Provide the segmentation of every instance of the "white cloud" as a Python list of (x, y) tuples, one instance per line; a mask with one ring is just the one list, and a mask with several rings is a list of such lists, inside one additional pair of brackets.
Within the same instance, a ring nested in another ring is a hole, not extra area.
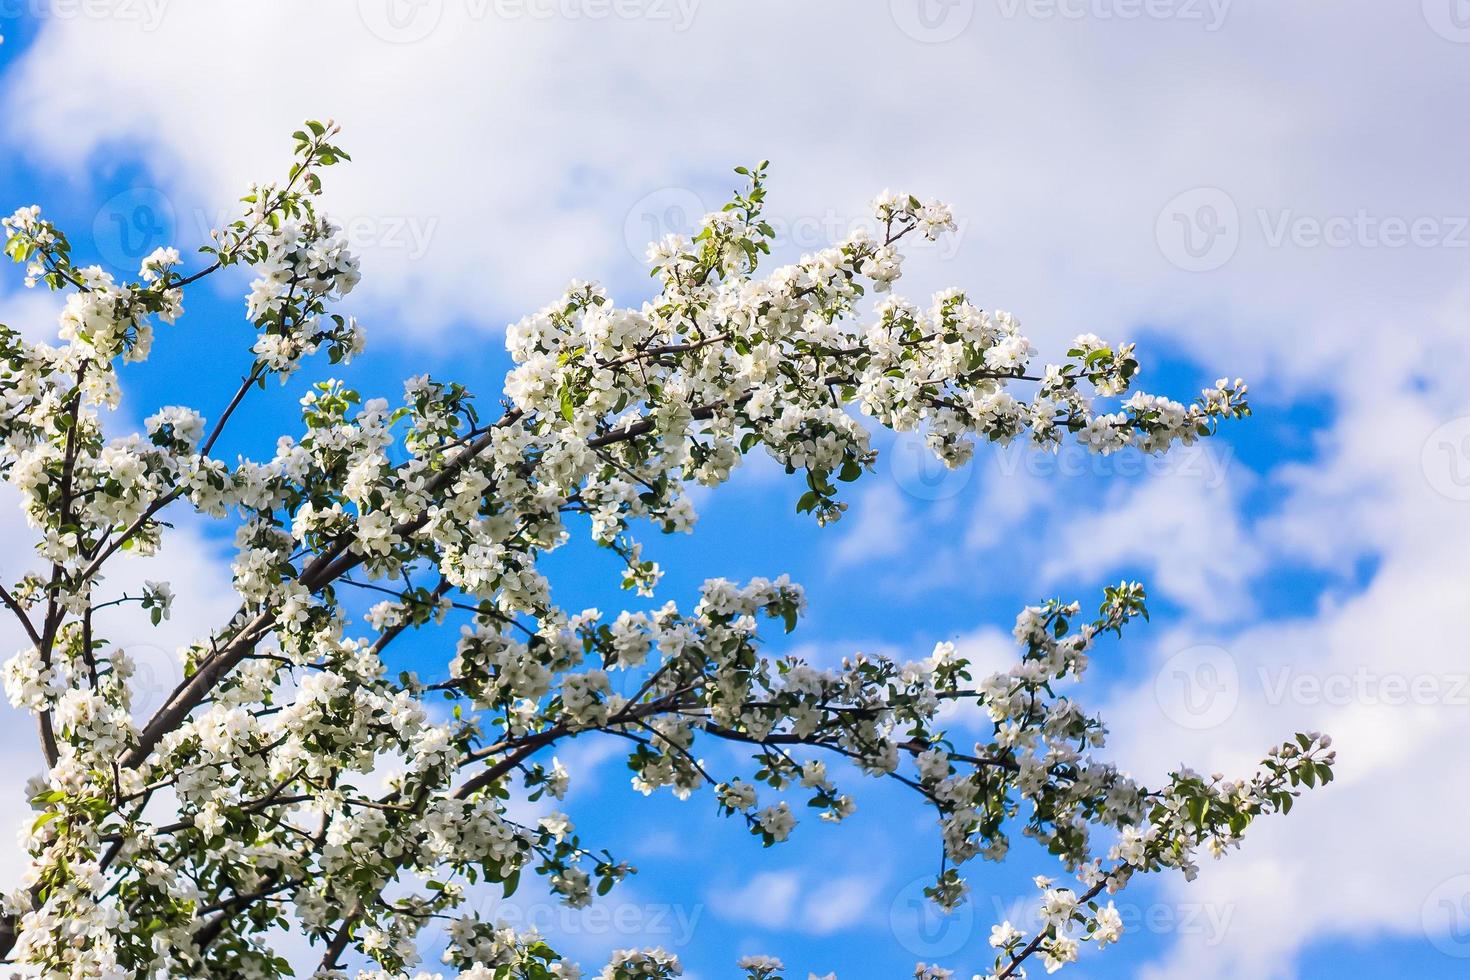
[(793, 871), (780, 872), (765, 872), (755, 875), (743, 887), (717, 890), (710, 895), (710, 903), (716, 912), (726, 919), (750, 923), (766, 928), (778, 928), (788, 922), (796, 912), (801, 892), (800, 873)]
[[(357, 160), (331, 177), (331, 202), (341, 216), (380, 222), (367, 232), (369, 297), (393, 302), (397, 321), (418, 336), (452, 316), (497, 323), (550, 298), (568, 277), (634, 277), (625, 228), (636, 243), (668, 213), (715, 206), (732, 180), (728, 167), (766, 156), (776, 164), (772, 211), (795, 252), (864, 214), (866, 200), (884, 183), (951, 198), (969, 225), (952, 260), (931, 249), (913, 263), (917, 288), (964, 282), (987, 304), (1016, 309), (1042, 337), (1131, 330), (1138, 321), (1190, 325), (1178, 339), (1226, 371), (1271, 367), (1302, 382), (1341, 356), (1348, 337), (1370, 337), (1401, 297), (1458, 273), (1455, 249), (1272, 247), (1265, 231), (1284, 215), (1297, 224), (1343, 215), (1435, 215), (1460, 198), (1452, 131), (1438, 135), (1435, 155), (1411, 153), (1420, 120), (1451, 108), (1462, 61), (1435, 57), (1444, 47), (1412, 9), (1364, 8), (1333, 22), (1341, 38), (1375, 45), (1371, 65), (1318, 42), (1319, 21), (1287, 6), (1235, 11), (1216, 33), (1189, 21), (1048, 21), (981, 4), (967, 30), (950, 44), (921, 44), (906, 36), (885, 5), (860, 8), (835, 0), (698, 5), (687, 31), (660, 17), (607, 20), (495, 16), (499, 6), (446, 0), (422, 6), (443, 14), (417, 43), (386, 43), (370, 29), (375, 4), (272, 2), (244, 8), (170, 4), (152, 31), (125, 17), (55, 18), (9, 74), (7, 124), (15, 141), (46, 162), (74, 167), (119, 145), (146, 158), (184, 223), (234, 199), (245, 182), (281, 173), (288, 134), (306, 115), (335, 115)], [(1162, 209), (1179, 190), (1223, 187), (1242, 216), (1238, 254), (1215, 275), (1190, 274), (1171, 265), (1155, 231)], [(1364, 113), (1412, 90), (1417, 113), (1374, 114), (1372, 153), (1342, 151), (1363, 145)], [(1387, 157), (1410, 154), (1415, 180), (1384, 180)], [(1259, 37), (1316, 57), (1262, 60)], [(760, 67), (731, 39), (754, 28), (763, 40)], [(432, 231), (424, 256), (386, 223)], [(248, 52), (250, 70), (221, 70), (221, 51)]]
[(1220, 697), (1208, 714), (1190, 715), (1169, 699), (1157, 700), (1153, 679), (1121, 695), (1105, 713), (1115, 729), (1114, 748), (1138, 773), (1153, 776), (1185, 760), (1202, 769), (1243, 772), (1271, 743), (1296, 731), (1321, 730), (1333, 735), (1339, 756), (1338, 781), (1309, 795), (1290, 816), (1254, 828), (1242, 853), (1206, 869), (1197, 883), (1172, 889), (1179, 899), (1235, 909), (1225, 942), (1213, 947), (1188, 936), (1145, 977), (1295, 977), (1294, 953), (1312, 939), (1386, 931), (1467, 953), (1452, 936), (1446, 907), (1459, 908), (1470, 891), (1470, 843), (1447, 827), (1446, 816), (1470, 808), (1470, 787), (1455, 777), (1454, 752), (1470, 735), (1470, 665), (1461, 614), (1470, 579), (1464, 556), (1470, 545), (1465, 503), (1444, 498), (1419, 466), (1422, 438), (1435, 424), (1412, 394), (1402, 392), (1384, 403), (1348, 409), (1333, 433), (1340, 450), (1312, 473), (1301, 472), (1285, 508), (1293, 520), (1262, 525), (1263, 537), (1288, 526), (1304, 553), (1339, 562), (1366, 545), (1381, 554), (1381, 566), (1363, 593), (1326, 601), (1314, 615), (1203, 636), (1178, 632), (1160, 644), (1157, 663), (1200, 641), (1220, 646), (1207, 673), (1185, 678), (1202, 698)]
[(759, 873), (740, 888), (718, 890), (710, 894), (710, 904), (717, 914), (730, 921), (749, 923), (763, 928), (794, 931), (817, 936), (830, 935), (872, 919), (875, 915), (874, 900), (883, 886), (882, 877), (857, 873), (816, 880), (808, 870)]
[(871, 876), (853, 874), (818, 883), (809, 890), (802, 906), (799, 921), (803, 930), (818, 935), (827, 935), (849, 928), (872, 918), (874, 914), (874, 900), (881, 888), (882, 881)]
[[(957, 652), (971, 663), (971, 674), (978, 680), (1012, 668), (1019, 662), (1021, 653), (1013, 636), (1006, 631), (988, 625), (952, 639)], [(987, 738), (993, 733), (993, 725), (988, 716), (975, 702), (955, 700), (941, 706), (937, 717), (947, 726), (956, 726)]]
[(917, 528), (910, 519), (908, 503), (895, 485), (887, 482), (875, 481), (870, 487), (859, 494), (839, 527), (841, 536), (832, 552), (834, 562), (838, 567), (866, 562), (901, 554), (914, 544)]
[(4, 288), (10, 285), (0, 286), (0, 323), (13, 328), (29, 341), (54, 341), (58, 319), (62, 306), (57, 295), (40, 286), (31, 289), (17, 288)]
[[(113, 561), (98, 594), (110, 598), (126, 594), (139, 596), (144, 580), (170, 581), (177, 592), (170, 618), (157, 627), (145, 626), (137, 616), (105, 609), (96, 617), (97, 636), (110, 644), (125, 649), (137, 665), (132, 684), (135, 715), (146, 718), (182, 678), (182, 665), (176, 649), (204, 636), (227, 619), (237, 606), (227, 566), (219, 562), (189, 519), (174, 515), (177, 525), (157, 557), (145, 559), (125, 555)], [(0, 699), (0, 736), (7, 748), (6, 760), (0, 767), (0, 833), (8, 833), (30, 818), (23, 787), (28, 778), (44, 770), (33, 717)], [(13, 582), (39, 563), (31, 549), (34, 534), (23, 519), (15, 492), (7, 485), (0, 485), (0, 538), (8, 544), (0, 568), (0, 581)], [(25, 635), (9, 611), (0, 607), (0, 661), (25, 645)], [(26, 866), (26, 855), (12, 846), (0, 858), (0, 881), (11, 888)], [(117, 607), (136, 613), (136, 606)]]
[(1018, 455), (1009, 447), (999, 452), (983, 446), (976, 454), (974, 467), (985, 473), (977, 504), (965, 533), (964, 546), (974, 551), (984, 551), (1004, 543), (1009, 533), (1055, 501), (1054, 483), (1019, 467), (1012, 468), (1006, 464), (1008, 460), (1029, 458)]
[[(1153, 585), (1217, 619), (1249, 610), (1248, 589), (1264, 563), (1284, 558), (1337, 570), (1370, 555), (1380, 566), (1362, 595), (1325, 599), (1316, 616), (1166, 640), (1159, 659), (1197, 641), (1223, 645), (1248, 684), (1225, 727), (1201, 733), (1179, 728), (1159, 711), (1150, 680), (1109, 711), (1120, 749), (1142, 771), (1190, 758), (1234, 767), (1294, 726), (1334, 730), (1342, 751), (1342, 781), (1255, 836), (1245, 853), (1205, 875), (1195, 889), (1241, 906), (1226, 944), (1206, 951), (1183, 939), (1155, 976), (1279, 976), (1305, 942), (1365, 929), (1417, 930), (1423, 905), (1444, 875), (1470, 870), (1470, 855), (1443, 815), (1465, 812), (1467, 791), (1449, 777), (1467, 733), (1463, 707), (1267, 703), (1259, 670), (1444, 677), (1465, 668), (1466, 506), (1434, 491), (1457, 486), (1454, 471), (1426, 469), (1425, 443), (1444, 423), (1467, 414), (1463, 249), (1454, 239), (1463, 204), (1465, 50), (1435, 33), (1418, 4), (1359, 4), (1324, 23), (1312, 5), (1232, 5), (1218, 30), (1182, 20), (1028, 18), (1032, 4), (977, 5), (973, 22), (950, 44), (920, 44), (903, 35), (884, 4), (757, 2), (698, 6), (692, 23), (474, 18), (476, 6), (449, 0), (424, 5), (443, 17), (420, 43), (388, 44), (366, 28), (355, 4), (169, 5), (152, 33), (117, 18), (54, 19), (6, 79), (9, 134), (37, 160), (83, 171), (99, 151), (140, 153), (187, 225), (255, 179), (280, 173), (289, 131), (306, 115), (337, 115), (357, 160), (328, 181), (336, 214), (369, 217), (367, 303), (415, 340), (453, 317), (493, 326), (551, 297), (570, 276), (633, 280), (637, 268), (624, 237), (641, 238), (643, 219), (716, 204), (730, 165), (769, 156), (775, 163), (772, 212), (802, 245), (817, 226), (844, 224), (883, 183), (949, 198), (969, 224), (953, 257), (925, 251), (912, 262), (914, 289), (965, 283), (985, 305), (1016, 309), (1044, 345), (1079, 331), (1132, 334), (1140, 323), (1220, 372), (1247, 374), (1266, 408), (1306, 391), (1331, 396), (1341, 412), (1312, 467), (1265, 475), (1283, 498), (1267, 520), (1242, 520), (1236, 476), (1225, 494), (1146, 485), (1120, 504), (1153, 546), (1137, 552), (1090, 516), (1071, 529), (1108, 544), (1053, 570), (1083, 575), (1121, 558), (1154, 566)], [(1222, 242), (1239, 244), (1218, 271), (1191, 274), (1180, 233), (1233, 213)], [(801, 884), (791, 875), (769, 875), (744, 890), (749, 915), (801, 912)], [(1384, 219), (1426, 219), (1441, 247), (1386, 245)], [(1030, 517), (1026, 480), (1000, 481), (1007, 514)], [(1191, 199), (1215, 208), (1171, 215), (1171, 198), (1201, 188), (1225, 192)], [(1308, 244), (1313, 232), (1347, 228), (1347, 247)], [(388, 221), (422, 234), (395, 246)], [(730, 40), (758, 31), (761, 55)], [(1146, 372), (1170, 355), (1143, 347)], [(975, 548), (997, 543), (989, 527), (976, 531)]]
[(1234, 481), (1216, 490), (1192, 479), (1157, 478), (1111, 494), (1103, 507), (1060, 519), (1040, 573), (1045, 586), (1079, 578), (1095, 582), (1122, 564), (1146, 566), (1149, 570), (1146, 580), (1156, 592), (1185, 606), (1191, 615), (1214, 621), (1246, 614), (1253, 608), (1248, 586), (1264, 567), (1264, 551), (1250, 535), (1239, 516), (1236, 489), (1247, 481), (1237, 472)]

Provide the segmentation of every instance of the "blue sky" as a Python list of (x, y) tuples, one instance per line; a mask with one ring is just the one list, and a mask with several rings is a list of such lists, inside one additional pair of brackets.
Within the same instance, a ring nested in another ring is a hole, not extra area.
[[(1072, 969), (1079, 978), (1463, 976), (1470, 959), (1470, 846), (1457, 828), (1470, 796), (1456, 772), (1470, 722), (1463, 612), (1470, 581), (1470, 401), (1464, 381), (1470, 205), (1464, 189), (1470, 13), (1451, 0), (1322, 8), (1318, 4), (1123, 0), (907, 0), (848, 2), (374, 0), (229, 6), (173, 0), (108, 0), (88, 7), (32, 2), (0, 6), (0, 211), (39, 202), (85, 255), (128, 272), (159, 243), (193, 247), (250, 182), (283, 172), (293, 129), (304, 117), (337, 117), (356, 162), (329, 172), (327, 205), (363, 250), (366, 280), (348, 305), (369, 326), (369, 351), (343, 375), (366, 394), (393, 397), (407, 374), (460, 379), (493, 405), (506, 364), (502, 328), (577, 278), (602, 280), (626, 304), (647, 295), (640, 243), (721, 202), (735, 165), (771, 159), (771, 209), (789, 257), (844, 232), (885, 185), (953, 202), (960, 233), (910, 258), (905, 295), (961, 284), (988, 307), (1014, 309), (1046, 357), (1079, 331), (1138, 341), (1149, 388), (1185, 398), (1224, 373), (1248, 378), (1258, 414), (1164, 466), (982, 452), (970, 469), (936, 478), (909, 445), (880, 434), (878, 470), (852, 490), (848, 518), (824, 531), (793, 511), (800, 488), (759, 464), (704, 501), (695, 536), (648, 543), (668, 571), (663, 596), (687, 601), (703, 578), (790, 574), (808, 587), (810, 614), (790, 639), (816, 660), (876, 649), (919, 656), (949, 638), (1000, 664), (1015, 611), (1051, 594), (1093, 602), (1103, 585), (1126, 576), (1149, 584), (1155, 621), (1105, 648), (1079, 697), (1112, 723), (1115, 755), (1141, 777), (1181, 763), (1239, 771), (1291, 731), (1321, 728), (1338, 739), (1341, 778), (1190, 885), (1144, 883), (1120, 897), (1132, 927), (1122, 946)], [(683, 803), (631, 793), (614, 747), (589, 743), (567, 752), (592, 770), (568, 806), (581, 831), (642, 868), (609, 902), (611, 918), (568, 921), (527, 897), (519, 907), (590, 964), (611, 947), (646, 941), (674, 948), (697, 976), (722, 976), (740, 953), (769, 951), (797, 969), (848, 977), (901, 976), (920, 958), (977, 969), (989, 926), (1047, 864), (1021, 848), (1007, 867), (976, 867), (974, 910), (946, 924), (916, 922), (914, 885), (938, 860), (934, 825), (914, 800), (863, 780), (858, 815), (838, 830), (805, 820), (793, 845), (764, 850), (702, 797)], [(248, 361), (240, 279), (220, 279), (191, 302), (125, 390), (125, 421), (183, 402), (211, 414)], [(171, 574), (202, 593), (173, 626), (181, 635), (227, 604), (228, 562), (219, 539), (191, 528)], [(577, 546), (549, 562), (562, 604), (620, 607), (611, 562)], [(225, 451), (259, 452), (295, 426), (296, 384), (255, 402)], [(51, 300), (21, 291), (18, 273), (0, 281), (0, 319), (40, 337), (55, 327)], [(427, 637), (405, 656), (425, 672), (444, 662), (443, 647)], [(0, 767), (11, 799), (31, 768)]]

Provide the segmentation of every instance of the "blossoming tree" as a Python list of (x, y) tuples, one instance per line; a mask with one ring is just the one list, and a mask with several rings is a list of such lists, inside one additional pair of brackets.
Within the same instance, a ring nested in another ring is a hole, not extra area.
[[(966, 900), (965, 863), (1003, 858), (1017, 831), (1045, 845), (1076, 885), (1042, 884), (1040, 927), (1026, 933), (1005, 922), (966, 966), (1002, 979), (1073, 960), (1080, 942), (1113, 943), (1122, 923), (1108, 896), (1141, 872), (1194, 871), (1197, 852), (1229, 848), (1257, 815), (1288, 810), (1297, 791), (1331, 778), (1328, 739), (1304, 734), (1270, 751), (1257, 772), (1234, 782), (1181, 770), (1160, 787), (1141, 786), (1097, 756), (1105, 729), (1066, 695), (1096, 637), (1146, 613), (1140, 585), (1107, 587), (1096, 617), (1056, 600), (1020, 613), (1014, 669), (980, 677), (949, 643), (909, 662), (857, 655), (830, 671), (769, 651), (758, 630), (796, 625), (804, 594), (788, 580), (708, 581), (692, 610), (669, 604), (611, 615), (559, 608), (539, 561), (569, 539), (568, 515), (619, 558), (626, 590), (652, 597), (661, 571), (642, 555), (638, 534), (691, 530), (690, 486), (718, 487), (747, 454), (764, 451), (805, 485), (797, 508), (825, 524), (842, 514), (837, 488), (871, 470), (870, 425), (922, 432), (948, 466), (964, 466), (978, 443), (1026, 439), (1047, 448), (1072, 438), (1096, 452), (1164, 452), (1248, 413), (1244, 384), (1221, 382), (1190, 405), (1130, 390), (1138, 367), (1131, 347), (1080, 336), (1059, 362), (1037, 370), (1016, 319), (946, 290), (925, 309), (892, 296), (904, 239), (952, 229), (947, 207), (887, 193), (874, 203), (879, 226), (757, 278), (773, 232), (763, 220), (764, 167), (740, 171), (748, 185), (691, 240), (669, 237), (649, 248), (659, 292), (639, 308), (622, 308), (586, 283), (508, 329), (513, 368), (493, 418), (458, 384), (413, 377), (397, 407), (324, 380), (302, 400), (302, 427), (264, 460), (218, 458), (214, 446), (254, 390), (319, 358), (345, 363), (362, 345), (361, 329), (331, 306), (359, 280), (355, 260), (317, 206), (320, 170), (344, 159), (333, 125), (307, 124), (287, 182), (252, 188), (243, 217), (215, 234), (193, 272), (171, 248), (154, 252), (132, 283), (72, 262), (67, 239), (32, 206), (5, 220), (7, 254), (66, 301), (56, 346), (0, 328), (0, 463), (38, 537), (39, 565), (0, 590), (28, 643), (3, 668), (9, 701), (33, 714), (48, 771), (30, 783), (29, 870), (7, 895), (0, 944), (5, 960), (46, 977), (318, 977), (412, 975), (420, 930), (448, 921), (444, 964), (466, 979), (578, 977), (579, 969), (537, 936), (465, 912), (472, 889), (511, 893), (528, 869), (573, 907), (606, 893), (632, 869), (581, 839), (565, 813), (518, 824), (507, 801), (562, 799), (572, 776), (555, 761), (555, 746), (574, 735), (626, 741), (635, 789), (688, 796), (702, 789), (765, 846), (788, 840), (799, 808), (839, 823), (856, 805), (839, 781), (863, 775), (901, 782), (935, 809), (944, 863), (928, 894), (943, 907)], [(149, 557), (168, 545), (171, 508), (234, 522), (236, 613), (182, 652), (184, 676), (149, 718), (134, 714), (133, 663), (96, 628), (97, 609), (131, 603), (155, 625), (171, 611), (167, 584), (118, 596), (106, 576), (123, 552)], [(246, 310), (258, 333), (242, 383), (208, 421), (192, 408), (164, 408), (133, 435), (104, 437), (124, 365), (147, 357), (157, 322), (174, 323), (194, 282), (240, 264), (255, 271)], [(401, 635), (459, 619), (457, 647), (421, 673), (389, 676), (383, 653)], [(671, 977), (682, 968), (665, 950), (620, 950), (598, 977)], [(946, 707), (963, 702), (982, 709), (991, 733), (966, 745), (945, 729)], [(748, 772), (712, 772), (699, 753), (712, 740), (749, 747)], [(276, 948), (288, 932), (310, 940), (313, 962), (291, 964)], [(779, 962), (757, 957), (737, 965), (745, 977), (778, 977)], [(352, 590), (371, 589), (383, 600), (364, 616), (349, 613)], [(919, 977), (948, 977), (943, 967), (919, 964)]]

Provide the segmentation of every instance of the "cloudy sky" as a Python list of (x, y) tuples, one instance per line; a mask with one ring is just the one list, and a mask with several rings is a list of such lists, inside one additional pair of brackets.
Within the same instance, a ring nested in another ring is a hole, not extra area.
[[(947, 637), (1000, 664), (1010, 655), (1003, 633), (1018, 606), (1053, 594), (1093, 601), (1103, 583), (1137, 576), (1157, 599), (1154, 622), (1108, 652), (1085, 698), (1111, 721), (1116, 756), (1143, 778), (1180, 764), (1236, 771), (1293, 730), (1324, 729), (1337, 739), (1340, 778), (1192, 883), (1143, 884), (1123, 897), (1131, 934), (1121, 947), (1073, 968), (1080, 978), (1463, 976), (1470, 961), (1470, 792), (1461, 761), (1470, 730), (1466, 597), (1470, 592), (1470, 269), (1470, 5), (1463, 0), (707, 0), (375, 0), (217, 4), (190, 0), (0, 0), (0, 211), (40, 202), (86, 255), (124, 271), (159, 243), (195, 246), (251, 182), (283, 172), (293, 129), (306, 117), (335, 117), (355, 163), (330, 172), (328, 206), (364, 253), (365, 282), (350, 305), (369, 326), (372, 351), (351, 377), (364, 391), (391, 395), (411, 372), (460, 377), (493, 397), (504, 369), (503, 325), (556, 296), (569, 278), (597, 279), (634, 305), (647, 293), (642, 244), (718, 205), (733, 185), (732, 166), (771, 159), (771, 212), (789, 257), (843, 234), (884, 186), (951, 201), (961, 229), (908, 264), (907, 295), (959, 284), (988, 307), (1014, 310), (1045, 355), (1079, 331), (1138, 341), (1149, 385), (1183, 397), (1220, 375), (1247, 377), (1258, 414), (1205, 447), (1159, 462), (991, 452), (960, 473), (936, 474), (910, 443), (884, 440), (877, 474), (858, 486), (847, 520), (821, 533), (791, 512), (799, 490), (757, 465), (707, 503), (697, 536), (655, 545), (677, 599), (706, 577), (790, 573), (807, 584), (813, 609), (795, 638), (816, 659), (867, 649), (920, 654)], [(722, 976), (739, 953), (771, 951), (792, 965), (846, 977), (899, 976), (919, 958), (974, 969), (990, 924), (1027, 892), (1035, 857), (976, 873), (976, 905), (949, 922), (926, 919), (915, 900), (937, 857), (933, 827), (915, 803), (867, 784), (851, 826), (800, 828), (798, 844), (761, 852), (736, 826), (710, 826), (712, 804), (636, 798), (610, 749), (577, 746), (592, 779), (571, 802), (574, 817), (644, 869), (601, 917), (570, 919), (543, 904), (516, 907), (590, 962), (607, 949), (645, 940), (674, 948), (700, 977)], [(126, 392), (122, 425), (170, 402), (215, 406), (217, 386), (248, 362), (238, 280), (199, 297)], [(186, 527), (169, 572), (196, 591), (174, 634), (118, 638), (157, 650), (156, 671), (175, 670), (169, 651), (229, 603), (227, 561), (216, 536)], [(25, 293), (17, 273), (0, 282), (0, 319), (40, 337), (55, 325), (50, 299)], [(293, 424), (290, 391), (259, 407), (235, 447), (244, 452)], [(24, 722), (6, 715), (5, 799), (30, 775)], [(569, 557), (560, 564), (568, 592), (606, 602), (606, 576)], [(0, 570), (11, 578), (28, 560), (9, 516)]]

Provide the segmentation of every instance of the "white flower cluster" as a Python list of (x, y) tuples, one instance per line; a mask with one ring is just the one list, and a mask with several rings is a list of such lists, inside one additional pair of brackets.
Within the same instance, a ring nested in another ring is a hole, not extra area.
[(1099, 949), (1118, 941), (1124, 932), (1123, 917), (1112, 902), (1099, 902), (1100, 894), (1120, 890), (1133, 874), (1178, 867), (1191, 880), (1197, 871), (1192, 856), (1201, 843), (1218, 859), (1228, 847), (1237, 845), (1246, 826), (1261, 814), (1288, 810), (1297, 788), (1331, 780), (1334, 758), (1329, 737), (1312, 732), (1271, 750), (1257, 775), (1241, 783), (1226, 781), (1219, 773), (1206, 780), (1187, 770), (1174, 774), (1169, 787), (1149, 795), (1153, 810), (1147, 823), (1123, 825), (1108, 858), (1115, 863), (1106, 871), (1096, 859), (1077, 869), (1082, 893), (1066, 886), (1056, 887), (1050, 877), (1038, 876), (1034, 883), (1041, 892), (1038, 931), (1030, 937), (1007, 921), (992, 927), (989, 943), (997, 951), (992, 972), (984, 980), (1006, 980), (1025, 976), (1022, 964), (1036, 954), (1049, 974), (1076, 960), (1083, 942), (1093, 942)]
[[(766, 847), (800, 839), (799, 806), (837, 824), (857, 807), (839, 778), (860, 775), (902, 783), (935, 808), (945, 868), (928, 892), (946, 907), (964, 900), (967, 861), (1003, 858), (1018, 827), (1080, 878), (1079, 890), (1045, 887), (1043, 932), (996, 931), (996, 977), (1012, 976), (1034, 954), (1050, 968), (1074, 959), (1078, 942), (1113, 943), (1122, 928), (1114, 908), (1093, 901), (1137, 873), (1193, 868), (1197, 851), (1225, 852), (1253, 818), (1332, 775), (1325, 739), (1302, 735), (1239, 783), (1180, 772), (1159, 790), (1138, 785), (1098, 757), (1104, 728), (1061, 691), (1083, 674), (1093, 642), (1144, 611), (1141, 586), (1110, 587), (1096, 619), (1058, 601), (1024, 610), (1014, 632), (1022, 653), (1014, 669), (980, 679), (951, 643), (914, 662), (857, 654), (830, 670), (767, 651), (762, 625), (794, 629), (806, 597), (788, 578), (706, 582), (692, 611), (671, 602), (610, 613), (559, 607), (543, 562), (582, 526), (617, 559), (628, 592), (652, 597), (663, 575), (638, 533), (693, 529), (692, 487), (723, 484), (747, 454), (761, 450), (804, 482), (797, 508), (827, 522), (842, 515), (839, 487), (871, 469), (870, 425), (920, 431), (946, 465), (962, 465), (983, 442), (1075, 440), (1099, 452), (1163, 452), (1247, 413), (1244, 384), (1222, 382), (1190, 406), (1130, 389), (1139, 367), (1132, 347), (1079, 336), (1061, 363), (1040, 367), (1016, 317), (945, 290), (924, 309), (895, 295), (907, 235), (935, 237), (955, 227), (947, 206), (885, 191), (874, 204), (879, 232), (863, 232), (758, 277), (774, 233), (762, 217), (764, 168), (690, 240), (671, 236), (649, 249), (659, 293), (637, 308), (618, 308), (600, 287), (583, 283), (509, 329), (505, 412), (487, 421), (462, 386), (416, 376), (396, 407), (328, 379), (301, 398), (302, 433), (281, 436), (268, 458), (227, 461), (212, 454), (221, 431), (268, 375), (289, 376), (317, 351), (338, 364), (360, 349), (361, 330), (329, 306), (358, 283), (358, 267), (334, 225), (315, 211), (320, 169), (345, 158), (328, 123), (296, 133), (299, 160), (286, 184), (252, 188), (247, 214), (213, 237), (211, 265), (189, 276), (172, 248), (148, 255), (131, 284), (72, 264), (66, 238), (30, 208), (5, 219), (6, 249), (32, 281), (67, 294), (55, 346), (0, 328), (0, 466), (39, 536), (40, 569), (0, 587), (29, 641), (2, 668), (8, 700), (35, 715), (48, 770), (29, 787), (36, 816), (22, 837), (29, 868), (0, 916), (0, 952), (37, 977), (286, 975), (278, 937), (294, 931), (315, 947), (320, 980), (343, 978), (343, 957), (366, 957), (373, 980), (413, 976), (426, 926), (450, 921), (444, 960), (460, 977), (579, 977), (579, 970), (536, 935), (466, 913), (473, 887), (511, 893), (529, 871), (570, 907), (587, 906), (634, 870), (580, 838), (574, 813), (547, 811), (530, 827), (515, 821), (509, 800), (566, 799), (572, 776), (551, 753), (570, 736), (613, 738), (626, 747), (633, 790), (689, 797), (704, 787)], [(180, 502), (234, 526), (236, 613), (181, 652), (181, 676), (136, 718), (134, 664), (102, 636), (95, 610), (125, 604), (157, 625), (174, 612), (173, 587), (149, 580), (138, 595), (109, 593), (105, 572), (121, 550), (149, 556), (167, 544), (168, 507)], [(242, 384), (212, 423), (188, 406), (163, 407), (136, 433), (105, 439), (102, 413), (118, 404), (120, 364), (148, 356), (153, 320), (174, 321), (187, 286), (216, 270), (242, 264), (254, 270), (246, 312), (258, 331)], [(390, 644), (418, 629), (453, 646), (426, 678), (390, 670)], [(679, 959), (656, 949), (618, 951), (597, 977), (677, 977)], [(992, 732), (970, 745), (955, 744), (945, 720), (962, 703), (990, 718)], [(700, 753), (712, 741), (747, 748), (750, 771), (715, 774)], [(781, 961), (757, 956), (739, 963), (749, 978), (777, 980)], [(923, 980), (948, 977), (946, 968), (920, 966)], [(1093, 838), (1109, 841), (1105, 872)]]

